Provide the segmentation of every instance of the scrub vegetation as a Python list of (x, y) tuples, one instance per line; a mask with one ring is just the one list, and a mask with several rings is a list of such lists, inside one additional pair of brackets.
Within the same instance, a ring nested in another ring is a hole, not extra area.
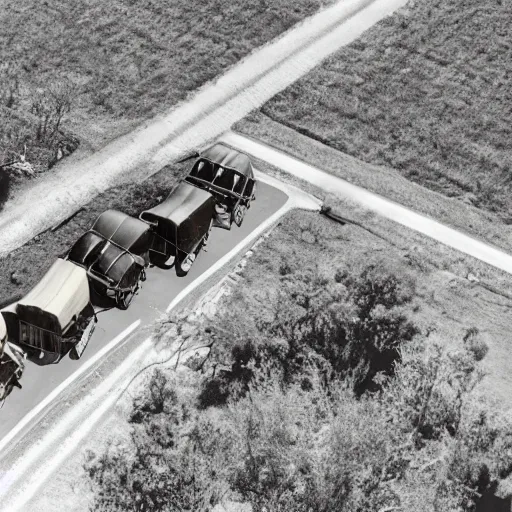
[(57, 80), (40, 88), (28, 91), (22, 89), (20, 82), (20, 68), (8, 62), (0, 66), (0, 209), (9, 196), (10, 185), (14, 185), (14, 189), (25, 180), (51, 168), (57, 161), (75, 151), (79, 143), (78, 139), (63, 129), (63, 122), (72, 109), (76, 87), (68, 80)]
[(455, 197), (498, 215), (506, 223), (512, 222), (512, 146), (512, 114), (510, 109), (512, 85), (512, 61), (510, 57), (512, 34), (509, 28), (512, 6), (508, 1), (459, 0), (448, 2), (442, 0), (410, 1), (407, 8), (385, 19), (303, 78), (275, 97), (262, 108), (264, 114), (328, 145), (370, 163), (392, 167), (408, 179), (451, 197)]
[[(465, 288), (454, 289), (448, 274), (426, 264), (413, 263), (397, 248), (355, 225), (342, 226), (313, 213), (297, 212), (290, 216), (259, 246), (242, 271), (242, 282), (222, 301), (216, 317), (180, 315), (163, 320), (157, 330), (162, 344), (179, 336), (196, 338), (198, 346), (212, 345), (208, 357), (189, 359), (186, 373), (163, 367), (150, 371), (138, 389), (124, 426), (132, 433), (100, 449), (94, 442), (83, 463), (94, 493), (90, 511), (144, 510), (153, 511), (175, 510), (328, 511), (404, 510), (422, 512), (443, 510), (472, 511), (480, 494), (495, 490), (512, 472), (512, 428), (500, 412), (491, 412), (490, 402), (480, 393), (487, 354), (496, 349), (496, 342), (484, 333), (493, 327), (497, 306), (473, 304)], [(445, 314), (456, 297), (470, 309), (455, 318)], [(435, 292), (436, 300), (424, 301)]]
[[(332, 0), (274, 0), (250, 1), (210, 0), (172, 1), (128, 0), (100, 1), (26, 0), (18, 1), (8, 0), (3, 5), (0, 18), (0, 164), (16, 159), (23, 153), (35, 172), (46, 171), (55, 160), (57, 148), (62, 146), (67, 155), (69, 143), (75, 149), (79, 139), (85, 150), (93, 150), (151, 116), (164, 111), (186, 97), (191, 92), (223, 72), (257, 47), (274, 38)], [(66, 123), (59, 126), (64, 115)]]

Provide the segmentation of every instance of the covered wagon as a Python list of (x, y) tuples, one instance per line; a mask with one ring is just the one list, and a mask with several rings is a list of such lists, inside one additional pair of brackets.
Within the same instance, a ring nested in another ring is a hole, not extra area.
[(250, 158), (245, 154), (235, 150), (223, 144), (217, 144), (202, 153), (185, 179), (189, 183), (212, 194), (215, 200), (215, 218), (214, 225), (226, 229), (231, 229), (232, 223), (240, 226), (251, 203), (255, 199), (256, 185), (253, 168)]
[(90, 300), (89, 284), (85, 270), (68, 261), (59, 258), (31, 291), (17, 303), (2, 311), (9, 333), (9, 338), (12, 342), (21, 346), (27, 353), (29, 359), (40, 365), (56, 363), (68, 354), (73, 359), (80, 358), (92, 334), (96, 320), (95, 312)]
[(145, 280), (145, 269), (149, 262), (149, 251), (151, 236), (150, 227), (145, 223), (122, 212), (114, 210), (108, 210), (100, 215), (92, 226), (73, 246), (67, 256), (68, 260), (85, 269), (92, 288), (99, 296), (112, 300), (120, 309), (127, 309), (138, 290), (141, 282)]
[(0, 401), (3, 401), (11, 392), (14, 387), (21, 388), (20, 381), (24, 368), (24, 362), (25, 354), (20, 348), (8, 341), (8, 334), (7, 327), (3, 315), (0, 313)]
[(215, 201), (211, 194), (183, 180), (170, 194), (163, 203), (141, 213), (140, 219), (151, 226), (153, 234), (153, 239), (150, 250), (150, 261), (161, 268), (170, 268), (174, 265), (178, 276), (186, 275), (199, 252), (206, 242), (212, 226), (215, 206)]

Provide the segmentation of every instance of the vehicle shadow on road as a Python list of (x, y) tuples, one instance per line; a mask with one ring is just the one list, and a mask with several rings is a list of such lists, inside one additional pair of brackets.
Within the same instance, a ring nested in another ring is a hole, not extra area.
[(0, 211), (2, 211), (3, 207), (9, 196), (10, 188), (10, 176), (4, 171), (0, 168)]

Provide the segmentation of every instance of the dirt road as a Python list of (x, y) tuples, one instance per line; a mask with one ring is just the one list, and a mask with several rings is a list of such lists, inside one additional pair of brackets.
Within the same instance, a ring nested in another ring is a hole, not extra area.
[(62, 220), (101, 191), (126, 181), (135, 181), (155, 173), (166, 163), (206, 144), (228, 129), (238, 120), (299, 78), (328, 56), (353, 40), (379, 20), (405, 4), (407, 0), (339, 0), (341, 1), (306, 20), (276, 40), (257, 50), (212, 83), (208, 84), (187, 101), (175, 108), (166, 115), (153, 120), (137, 130), (116, 140), (91, 157), (72, 164), (63, 163), (52, 173), (34, 183), (28, 193), (16, 203), (7, 206), (0, 216), (0, 257), (18, 247), (40, 232)]
[(512, 274), (512, 256), (493, 246), (464, 233), (443, 224), (427, 216), (423, 215), (392, 201), (321, 170), (257, 140), (232, 132), (228, 132), (219, 139), (233, 147), (256, 157), (273, 165), (294, 176), (332, 193), (339, 197), (348, 199), (363, 207), (431, 238), (445, 245), (471, 256), (508, 273)]

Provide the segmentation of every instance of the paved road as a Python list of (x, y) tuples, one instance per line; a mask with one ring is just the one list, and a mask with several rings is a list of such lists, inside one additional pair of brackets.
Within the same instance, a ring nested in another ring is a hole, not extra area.
[(294, 176), (312, 184), (341, 198), (346, 198), (380, 215), (425, 235), (445, 245), (471, 256), (508, 273), (512, 274), (512, 256), (504, 251), (445, 225), (425, 215), (420, 214), (399, 204), (319, 169), (261, 142), (234, 132), (228, 132), (219, 139), (237, 149), (269, 163)]
[(125, 329), (137, 320), (142, 320), (138, 332), (148, 326), (163, 313), (176, 295), (217, 261), (283, 205), (288, 197), (284, 193), (275, 188), (260, 182), (258, 186), (258, 197), (251, 207), (241, 227), (235, 227), (230, 231), (214, 228), (208, 246), (208, 252), (201, 253), (187, 276), (179, 279), (173, 269), (167, 271), (155, 268), (149, 269), (147, 280), (127, 311), (113, 310), (100, 314), (96, 329), (82, 358), (77, 362), (66, 357), (58, 364), (41, 367), (28, 362), (22, 381), (23, 389), (13, 391), (0, 411), (0, 439), (4, 437), (21, 419), (59, 385)]

